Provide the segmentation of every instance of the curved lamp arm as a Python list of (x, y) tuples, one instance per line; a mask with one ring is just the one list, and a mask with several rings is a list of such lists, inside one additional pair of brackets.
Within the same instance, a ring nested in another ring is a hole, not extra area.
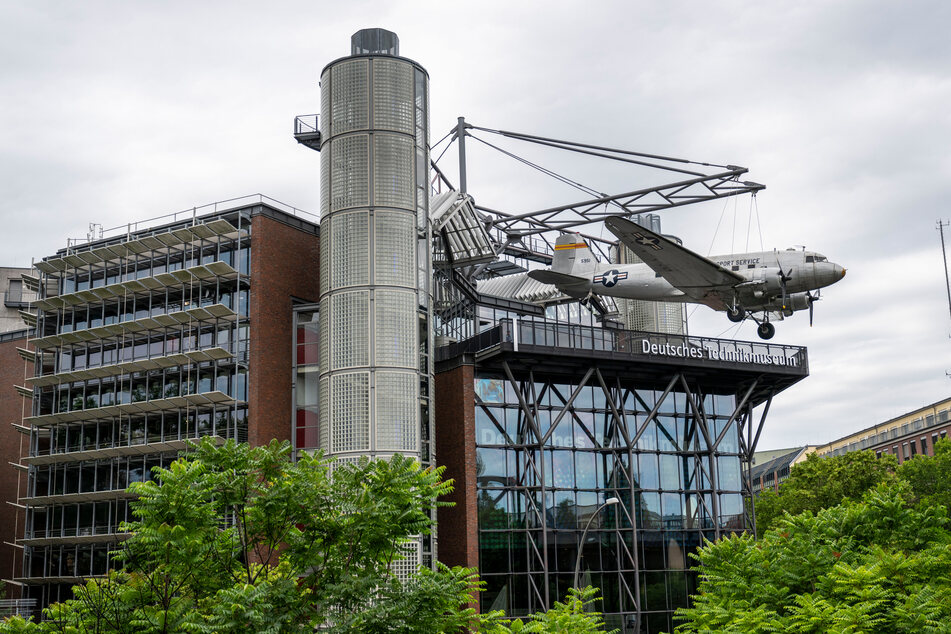
[(621, 501), (616, 497), (610, 497), (603, 504), (596, 509), (589, 519), (582, 534), (578, 549), (578, 553), (576, 558), (573, 587), (578, 588), (581, 558), (586, 536), (595, 517), (605, 508), (611, 505), (617, 504)]

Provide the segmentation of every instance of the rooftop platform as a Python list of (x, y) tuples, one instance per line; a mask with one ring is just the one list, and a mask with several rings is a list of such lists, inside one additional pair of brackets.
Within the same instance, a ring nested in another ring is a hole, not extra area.
[(467, 340), (437, 349), (437, 372), (448, 369), (468, 360), (478, 363), (480, 369), (503, 368), (503, 362), (511, 368), (548, 375), (574, 375), (594, 359), (603, 374), (663, 389), (672, 373), (679, 373), (703, 386), (710, 393), (735, 393), (745, 386), (754, 386), (749, 398), (754, 406), (808, 376), (807, 348), (780, 344), (653, 333), (546, 322), (501, 320), (497, 326)]

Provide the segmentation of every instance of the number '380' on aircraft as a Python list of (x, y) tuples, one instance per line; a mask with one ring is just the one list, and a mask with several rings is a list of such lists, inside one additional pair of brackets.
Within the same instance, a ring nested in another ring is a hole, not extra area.
[(585, 242), (578, 234), (563, 234), (556, 239), (552, 268), (530, 271), (528, 276), (540, 282), (554, 285), (562, 292), (573, 297), (584, 298), (592, 294), (639, 300), (700, 303), (726, 313), (731, 322), (739, 322), (749, 317), (758, 323), (757, 332), (762, 339), (771, 339), (776, 332), (771, 320), (792, 316), (795, 311), (808, 310), (811, 326), (814, 302), (820, 297), (814, 291), (837, 282), (845, 276), (846, 270), (819, 253), (796, 249), (743, 253), (705, 257), (635, 223), (622, 217), (610, 217), (605, 220), (605, 226), (644, 263), (621, 265), (599, 263)]

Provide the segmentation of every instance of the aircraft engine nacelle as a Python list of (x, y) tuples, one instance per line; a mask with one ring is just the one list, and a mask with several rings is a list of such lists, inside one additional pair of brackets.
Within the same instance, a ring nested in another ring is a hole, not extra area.
[(778, 297), (763, 306), (763, 310), (774, 312), (782, 312), (787, 315), (791, 315), (793, 311), (806, 310), (810, 307), (810, 300), (807, 293), (794, 293), (787, 295), (784, 308), (782, 297)]
[(755, 297), (760, 298), (774, 295), (780, 293), (782, 287), (780, 269), (776, 267), (755, 268), (752, 272), (751, 280), (759, 282), (754, 292)]

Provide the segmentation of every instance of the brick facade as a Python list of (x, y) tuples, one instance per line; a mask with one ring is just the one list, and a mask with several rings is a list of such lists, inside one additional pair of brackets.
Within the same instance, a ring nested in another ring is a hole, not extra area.
[(250, 320), (251, 325), (250, 346), (249, 405), (249, 443), (255, 446), (268, 444), (272, 439), (290, 440), (293, 411), (292, 394), (293, 299), (316, 303), (319, 290), (319, 239), (316, 233), (293, 227), (262, 214), (252, 216)]
[[(24, 411), (29, 415), (28, 402), (14, 389), (15, 385), (25, 386), (24, 378), (27, 374), (32, 375), (32, 365), (22, 359), (17, 352), (16, 347), (27, 348), (27, 340), (25, 331), (22, 337), (7, 335), (0, 343), (0, 503), (4, 507), (0, 511), (0, 533), (3, 537), (0, 547), (0, 577), (5, 578), (19, 577), (22, 564), (22, 550), (7, 543), (22, 535), (24, 518), (23, 511), (11, 505), (18, 500), (18, 492), (25, 495), (27, 478), (25, 473), (10, 465), (18, 463), (21, 455), (26, 455), (30, 437), (17, 431), (12, 424), (20, 424)], [(7, 584), (7, 596), (14, 598), (20, 595), (15, 585)]]
[(442, 507), (438, 511), (439, 560), (449, 566), (477, 567), (479, 563), (477, 495), (476, 480), (476, 454), (474, 394), (474, 367), (470, 365), (460, 365), (455, 368), (435, 375), (435, 440), (437, 463), (447, 466), (443, 478), (454, 480), (454, 491), (444, 499), (455, 504), (450, 507)]

